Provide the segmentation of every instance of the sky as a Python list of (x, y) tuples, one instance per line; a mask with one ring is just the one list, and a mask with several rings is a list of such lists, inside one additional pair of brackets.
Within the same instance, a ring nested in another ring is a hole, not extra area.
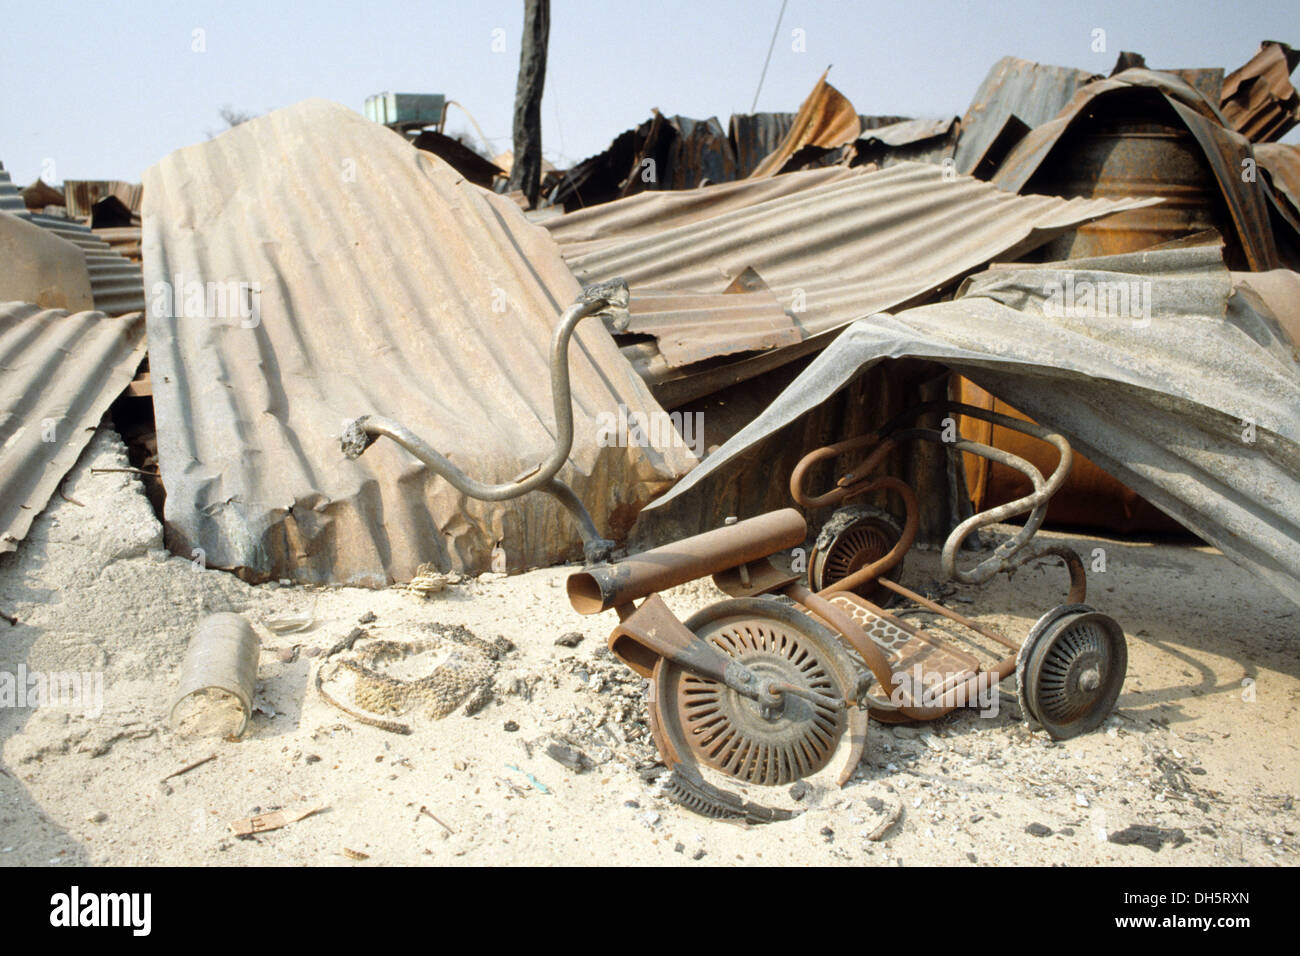
[[(172, 151), (222, 130), (221, 107), (257, 114), (313, 97), (329, 98), (361, 112), (367, 95), (386, 91), (443, 93), (472, 112), (496, 152), (509, 149), (523, 0), (362, 0), (186, 2), (182, 0), (44, 0), (35, 4), (0, 0), (0, 158), (16, 181), (112, 178), (138, 182), (144, 170)], [(1120, 50), (1140, 51), (1152, 67), (1236, 67), (1253, 55), (1264, 38), (1300, 45), (1300, 9), (1294, 0), (1130, 0), (1126, 2), (981, 2), (788, 0), (756, 109), (794, 112), (827, 65), (831, 81), (862, 113), (938, 117), (962, 114), (986, 71), (1004, 54), (1108, 74)], [(750, 111), (782, 0), (604, 0), (554, 0), (543, 110), (543, 154), (560, 168), (603, 150), (617, 134), (649, 117), (650, 109), (699, 118)], [(474, 133), (472, 125), (452, 107), (446, 131)]]

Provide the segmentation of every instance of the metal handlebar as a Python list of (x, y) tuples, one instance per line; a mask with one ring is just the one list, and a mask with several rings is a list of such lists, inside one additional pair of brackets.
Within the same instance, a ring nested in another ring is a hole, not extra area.
[(343, 453), (350, 459), (356, 459), (381, 436), (387, 437), (403, 447), (460, 492), (472, 498), (488, 501), (508, 500), (536, 490), (555, 497), (575, 518), (584, 542), (584, 552), (588, 564), (607, 559), (614, 543), (599, 536), (589, 513), (573, 491), (555, 476), (567, 460), (572, 447), (574, 430), (568, 351), (576, 327), (583, 318), (612, 311), (616, 330), (627, 323), (628, 286), (621, 278), (584, 288), (578, 298), (564, 313), (552, 336), (550, 363), (551, 386), (557, 434), (554, 447), (547, 459), (508, 482), (489, 484), (471, 478), (444, 456), (405, 426), (391, 419), (373, 415), (364, 415), (345, 425), (340, 442)]

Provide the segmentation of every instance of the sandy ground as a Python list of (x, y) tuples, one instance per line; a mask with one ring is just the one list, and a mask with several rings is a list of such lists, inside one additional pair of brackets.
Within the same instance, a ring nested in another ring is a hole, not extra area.
[[(868, 751), (854, 781), (841, 790), (816, 779), (797, 804), (805, 810), (791, 821), (754, 827), (696, 817), (663, 798), (645, 728), (644, 684), (602, 649), (614, 614), (581, 619), (566, 605), (563, 568), (469, 580), (426, 598), (404, 591), (251, 586), (163, 551), (161, 531), (134, 475), (89, 471), (128, 464), (117, 434), (103, 428), (17, 553), (0, 558), (0, 609), (19, 623), (0, 622), (0, 672), (102, 672), (103, 711), (95, 717), (73, 708), (0, 708), (0, 864), (339, 864), (992, 864), (1003, 863), (1228, 865), (1297, 863), (1300, 705), (1300, 610), (1210, 548), (1070, 538), (1081, 552), (1106, 549), (1107, 572), (1092, 576), (1090, 602), (1119, 619), (1129, 638), (1129, 677), (1116, 713), (1098, 733), (1059, 744), (1019, 721), (1013, 688), (1006, 688), (996, 718), (964, 712), (929, 725), (891, 729), (872, 723)], [(462, 625), (486, 643), (504, 637), (513, 651), (442, 639), (438, 653), (492, 674), (487, 704), (468, 717), (463, 706), (439, 720), (416, 713), (407, 736), (364, 725), (321, 700), (312, 683), (325, 652), (368, 616), (369, 637), (429, 642), (429, 624)], [(168, 727), (166, 711), (188, 637), (203, 614), (226, 610), (244, 613), (261, 634), (259, 709), (242, 741), (179, 736)], [(1044, 568), (980, 591), (957, 589), (947, 598), (966, 613), (1020, 635), (1062, 595), (1062, 572)], [(273, 832), (237, 839), (227, 824), (262, 812), (315, 808), (323, 811)], [(699, 581), (665, 596), (682, 616), (722, 596)], [(915, 588), (933, 586), (938, 561), (917, 553), (904, 579)], [(1157, 828), (1164, 840), (1124, 845), (1109, 838), (1133, 825)], [(545, 747), (556, 739), (586, 756), (580, 772), (552, 759)], [(557, 646), (556, 639), (576, 631), (583, 637), (576, 647)], [(165, 781), (176, 770), (214, 754), (216, 759)]]

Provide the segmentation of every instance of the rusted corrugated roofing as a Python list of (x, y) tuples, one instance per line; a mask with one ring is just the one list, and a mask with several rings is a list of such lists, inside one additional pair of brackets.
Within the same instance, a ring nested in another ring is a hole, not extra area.
[(97, 202), (109, 196), (117, 198), (131, 212), (139, 212), (142, 205), (143, 185), (117, 181), (66, 180), (63, 185), (65, 204), (69, 216), (76, 218), (89, 218), (93, 207)]
[(1224, 116), (1232, 127), (1254, 142), (1277, 141), (1300, 122), (1300, 95), (1290, 81), (1290, 75), (1300, 61), (1300, 53), (1283, 43), (1266, 40), (1252, 59), (1224, 79), (1221, 105)]
[(1012, 117), (1032, 128), (1055, 117), (1080, 87), (1099, 77), (1082, 70), (1040, 64), (1008, 55), (997, 62), (981, 84), (961, 121), (961, 133), (954, 155), (957, 171), (967, 173), (972, 171)]
[[(711, 294), (641, 291), (631, 296), (629, 307), (630, 319), (625, 331), (629, 335), (651, 335), (657, 340), (657, 350), (667, 367), (676, 368), (717, 357), (742, 352), (765, 351), (799, 343), (804, 336), (770, 290)], [(653, 370), (639, 370), (644, 378), (652, 378)]]
[(956, 117), (950, 117), (943, 119), (916, 119), (899, 122), (864, 131), (858, 141), (877, 141), (883, 144), (896, 147), (912, 144), (932, 138), (947, 135), (958, 121)]
[[(220, 312), (192, 317), (149, 297), (149, 345), (169, 546), (183, 554), (201, 548), (207, 563), (253, 576), (377, 586), (410, 578), (423, 561), (458, 570), (485, 570), (499, 541), (511, 569), (552, 563), (578, 554), (579, 540), (569, 516), (552, 498), (539, 494), (497, 504), (466, 499), (395, 444), (381, 441), (356, 462), (343, 458), (338, 441), (343, 423), (367, 412), (398, 418), (476, 479), (511, 480), (549, 454), (554, 426), (548, 366), (551, 330), (580, 289), (545, 229), (530, 224), (511, 200), (473, 187), (442, 161), (412, 148), (401, 137), (332, 102), (313, 100), (251, 120), (207, 142), (173, 153), (145, 174), (144, 247), (150, 290), (156, 282), (241, 283), (260, 290), (259, 318)], [(601, 447), (597, 415), (661, 411), (597, 320), (580, 325), (570, 355), (576, 426), (570, 462), (561, 472), (609, 536), (623, 532), (638, 508), (694, 464), (685, 447)]]
[(936, 120), (910, 120), (864, 131), (862, 136), (853, 144), (851, 164), (855, 167), (872, 163), (880, 169), (904, 162), (941, 163), (954, 155), (960, 124), (956, 117)]
[(864, 174), (841, 167), (828, 167), (758, 180), (746, 180), (687, 191), (643, 193), (613, 202), (544, 219), (542, 223), (561, 246), (566, 259), (609, 244), (643, 236), (655, 236), (665, 231), (812, 188)]
[[(788, 134), (796, 118), (796, 113), (776, 113), (732, 114), (729, 125), (729, 137), (736, 162), (736, 177), (742, 179), (748, 177), (765, 157), (774, 151)], [(909, 117), (868, 115), (858, 116), (863, 138), (867, 137), (870, 131), (911, 121)]]
[(777, 113), (732, 114), (729, 124), (729, 136), (734, 152), (738, 177), (748, 177), (764, 158), (777, 148), (791, 130), (796, 113)]
[(1294, 144), (1266, 143), (1257, 143), (1254, 147), (1254, 153), (1259, 165), (1267, 171), (1275, 189), (1283, 194), (1290, 203), (1294, 212), (1300, 216), (1300, 145)]
[(144, 356), (144, 317), (139, 314), (113, 318), (98, 312), (69, 313), (22, 303), (4, 303), (0, 305), (0, 554), (15, 549), (84, 449), (105, 411), (132, 379)]
[[(626, 240), (562, 247), (569, 265), (583, 283), (623, 276), (634, 291), (719, 292), (749, 267), (755, 269), (802, 331), (804, 343), (751, 361), (754, 374), (826, 343), (823, 337), (864, 314), (926, 301), (949, 283), (995, 259), (1013, 258), (1080, 224), (1117, 211), (1153, 204), (1156, 200), (1067, 200), (1049, 196), (1016, 196), (968, 177), (947, 178), (939, 166), (907, 162), (878, 172), (855, 173), (782, 196), (705, 215), (706, 205), (696, 206), (689, 222), (655, 233), (640, 229)], [(676, 404), (682, 393), (656, 390), (666, 404)], [(726, 200), (728, 186), (698, 190), (700, 200), (716, 189)], [(615, 216), (624, 200), (606, 206), (608, 216)], [(551, 226), (563, 232), (565, 216)], [(676, 377), (689, 377), (687, 368)]]
[(857, 139), (862, 132), (862, 124), (851, 102), (826, 80), (827, 72), (823, 74), (796, 114), (787, 133), (778, 146), (764, 158), (750, 174), (749, 178), (761, 178), (776, 175), (793, 155), (801, 149), (810, 146), (828, 149), (845, 145)]

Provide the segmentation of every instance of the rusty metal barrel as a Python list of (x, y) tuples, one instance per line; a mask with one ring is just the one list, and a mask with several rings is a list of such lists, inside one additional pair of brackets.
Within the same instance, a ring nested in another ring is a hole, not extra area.
[(650, 594), (766, 557), (779, 551), (802, 544), (807, 536), (807, 525), (802, 515), (794, 509), (782, 509), (729, 525), (625, 558), (617, 563), (588, 568), (567, 578), (567, 590), (571, 604), (580, 614), (593, 614), (631, 603)]
[(1080, 117), (1062, 137), (1023, 191), (1027, 193), (1047, 193), (1065, 197), (1108, 198), (1159, 196), (1163, 201), (1160, 205), (1114, 214), (1076, 228), (1046, 244), (1037, 256), (1046, 261), (1127, 253), (1215, 228), (1224, 236), (1229, 264), (1246, 269), (1236, 231), (1204, 152), (1188, 128), (1161, 97), (1150, 91), (1129, 92), (1108, 98), (1106, 109), (1098, 109)]

